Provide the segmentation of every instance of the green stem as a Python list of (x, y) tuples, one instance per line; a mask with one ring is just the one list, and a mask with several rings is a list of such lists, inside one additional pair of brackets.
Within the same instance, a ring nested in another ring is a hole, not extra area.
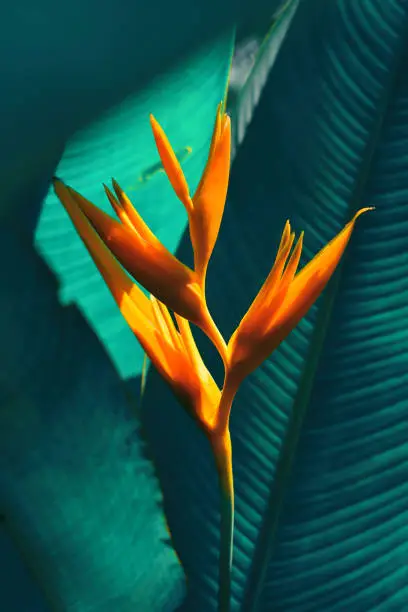
[(234, 492), (232, 462), (232, 450), (230, 434), (228, 429), (222, 433), (215, 432), (211, 440), (216, 462), (219, 480), (221, 500), (220, 510), (221, 514), (219, 570), (219, 583), (218, 612), (229, 612), (230, 608), (231, 586), (231, 578), (233, 551), (234, 511)]

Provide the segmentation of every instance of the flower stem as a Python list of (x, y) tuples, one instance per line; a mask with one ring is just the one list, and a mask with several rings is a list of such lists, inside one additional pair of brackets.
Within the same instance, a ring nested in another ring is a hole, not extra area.
[(228, 429), (221, 433), (215, 432), (211, 439), (216, 462), (219, 480), (221, 501), (220, 509), (221, 513), (220, 544), (219, 571), (219, 583), (218, 612), (229, 612), (230, 607), (232, 562), (233, 552), (234, 512), (234, 492), (232, 462), (232, 450), (230, 434)]
[(228, 358), (227, 353), (227, 346), (225, 341), (222, 335), (214, 321), (206, 306), (202, 313), (202, 322), (200, 326), (201, 328), (214, 345), (221, 357), (225, 368), (227, 367)]

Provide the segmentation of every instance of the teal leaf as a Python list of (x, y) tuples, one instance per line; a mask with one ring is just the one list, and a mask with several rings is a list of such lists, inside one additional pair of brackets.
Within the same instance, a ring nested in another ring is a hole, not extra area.
[(18, 550), (6, 530), (3, 517), (0, 526), (0, 596), (1, 608), (10, 612), (47, 612), (48, 608), (38, 584), (33, 579), (30, 575)]
[[(220, 236), (208, 274), (209, 305), (224, 334), (229, 337), (261, 285), (273, 261), (285, 219), (290, 218), (295, 231), (306, 230), (302, 265), (339, 231), (357, 208), (371, 204), (377, 209), (360, 219), (342, 265), (324, 295), (278, 350), (243, 384), (232, 411), (232, 431), (236, 488), (236, 527), (232, 609), (239, 612), (405, 610), (408, 599), (408, 493), (406, 476), (408, 461), (408, 335), (406, 322), (408, 303), (408, 111), (408, 2), (399, 0), (310, 0), (299, 5), (233, 166), (228, 202)], [(176, 548), (185, 567), (190, 587), (183, 611), (216, 611), (219, 518), (215, 470), (206, 440), (151, 371), (146, 388), (143, 416), (164, 491), (165, 508)], [(206, 363), (219, 372), (219, 362), (203, 340)], [(188, 250), (187, 237), (178, 251), (182, 257)]]
[(232, 151), (234, 156), (236, 150), (244, 139), (247, 128), (251, 121), (257, 106), (264, 87), (282, 44), (285, 38), (295, 13), (299, 4), (299, 0), (288, 0), (279, 13), (274, 19), (272, 25), (263, 40), (255, 56), (254, 64), (250, 70), (246, 80), (242, 87), (239, 91), (233, 105), (229, 110), (232, 117), (234, 128), (232, 135)]
[[(51, 609), (69, 612), (132, 612), (136, 609), (157, 612), (171, 612), (181, 602), (184, 592), (184, 575), (170, 542), (161, 505), (161, 494), (151, 461), (147, 457), (137, 418), (118, 377), (102, 346), (75, 306), (63, 306), (58, 302), (55, 278), (25, 238), (8, 226), (2, 236), (0, 256), (3, 262), (0, 286), (8, 290), (1, 293), (0, 335), (2, 339), (0, 365), (0, 511), (6, 531), (22, 555), (29, 572), (41, 589)], [(12, 612), (21, 612), (17, 597), (13, 600), (12, 580), (19, 575), (23, 583), (14, 585), (14, 589), (28, 590), (14, 554), (3, 575), (9, 587), (0, 589), (0, 608)], [(7, 553), (10, 542), (0, 542), (2, 556)], [(36, 604), (33, 587), (32, 607)]]
[(280, 4), (282, 0), (226, 0), (220, 4), (217, 0), (184, 0), (144, 2), (105, 0), (102, 6), (98, 0), (71, 0), (60, 5), (48, 0), (35, 5), (29, 0), (24, 0), (16, 4), (7, 5), (2, 14), (2, 34), (0, 38), (0, 55), (4, 60), (2, 66), (2, 87), (5, 94), (2, 98), (0, 108), (1, 142), (6, 143), (1, 160), (2, 207), (11, 205), (18, 185), (25, 179), (32, 180), (35, 176), (44, 174), (46, 167), (45, 161), (52, 151), (59, 151), (75, 132), (96, 120), (99, 116), (137, 91), (141, 91), (158, 76), (166, 73), (178, 63), (214, 41), (236, 22), (246, 23), (255, 13), (259, 19), (272, 13)]
[[(172, 189), (162, 168), (150, 128), (149, 113), (153, 113), (165, 129), (182, 164), (191, 186), (197, 185), (207, 158), (217, 105), (224, 98), (233, 45), (233, 36), (228, 34), (183, 63), (174, 70), (153, 81), (144, 91), (128, 99), (98, 122), (81, 132), (68, 144), (57, 170), (58, 176), (107, 212), (112, 212), (102, 186), (113, 177), (120, 183), (150, 227), (172, 252), (176, 249), (187, 222), (187, 217), (183, 206), (174, 207)], [(50, 190), (43, 207), (36, 233), (36, 244), (50, 266), (56, 273), (61, 283), (61, 298), (64, 303), (74, 303), (78, 305), (105, 346), (122, 376), (140, 375), (144, 357), (141, 347), (123, 319), (111, 295), (53, 190)]]

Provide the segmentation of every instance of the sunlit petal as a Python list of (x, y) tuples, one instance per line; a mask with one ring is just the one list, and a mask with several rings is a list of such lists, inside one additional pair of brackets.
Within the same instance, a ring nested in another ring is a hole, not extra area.
[(220, 134), (213, 139), (213, 149), (210, 154), (203, 177), (196, 192), (193, 197), (193, 209), (190, 215), (190, 234), (194, 250), (195, 262), (195, 270), (200, 277), (204, 279), (208, 263), (212, 253), (219, 231), (225, 205), (229, 180), (231, 137), (231, 125), (230, 118), (225, 115), (219, 120), (221, 124), (220, 128), (215, 127), (215, 134), (220, 129)]
[(183, 171), (179, 162), (163, 129), (153, 115), (150, 115), (150, 120), (152, 129), (156, 144), (164, 169), (175, 192), (181, 201), (185, 206), (188, 212), (192, 210), (192, 205), (188, 185), (184, 175)]
[(287, 220), (275, 260), (275, 261), (263, 285), (242, 320), (239, 326), (239, 333), (242, 337), (245, 335), (252, 336), (254, 341), (256, 336), (263, 332), (262, 328), (258, 323), (263, 317), (268, 316), (267, 310), (270, 311), (272, 299), (279, 287), (280, 280), (293, 243), (294, 237), (290, 229), (290, 224)]
[(188, 321), (176, 314), (175, 316), (185, 348), (190, 360), (192, 368), (198, 375), (202, 383), (202, 397), (197, 410), (201, 420), (205, 427), (211, 429), (215, 424), (221, 393), (213, 378), (204, 363), (197, 347)]
[(194, 197), (197, 198), (201, 190), (203, 184), (206, 180), (214, 153), (215, 149), (220, 137), (221, 133), (222, 117), (221, 115), (222, 103), (220, 103), (217, 108), (216, 118), (213, 131), (209, 153), (207, 160), (207, 162), (200, 180), (195, 192)]
[(290, 226), (286, 224), (275, 263), (268, 278), (260, 292), (228, 343), (229, 366), (227, 379), (231, 389), (235, 389), (245, 377), (263, 362), (280, 344), (300, 321), (320, 295), (330, 279), (339, 263), (349, 241), (357, 218), (372, 208), (365, 208), (360, 210), (341, 232), (296, 275), (302, 249), (303, 235), (301, 235), (289, 259), (288, 256), (293, 243), (294, 234), (290, 234)]
[(168, 331), (171, 338), (172, 343), (175, 348), (182, 351), (184, 350), (184, 346), (180, 335), (176, 328), (173, 320), (166, 305), (161, 302), (157, 300), (157, 303), (164, 321), (166, 325)]
[(165, 340), (165, 341), (174, 346), (174, 344), (171, 336), (166, 322), (163, 316), (163, 314), (159, 306), (158, 300), (151, 294), (150, 299), (152, 304), (152, 308), (157, 327), (161, 335)]
[(104, 183), (103, 185), (104, 191), (107, 196), (112, 208), (122, 223), (124, 225), (131, 229), (134, 229), (133, 225), (130, 220), (129, 217), (110, 190)]
[[(178, 332), (166, 306), (154, 297), (148, 298), (143, 292), (129, 277), (115, 258), (86, 215), (79, 203), (75, 192), (67, 187), (61, 181), (55, 180), (55, 190), (99, 270), (119, 307), (124, 318), (135, 335), (152, 363), (188, 411), (205, 431), (209, 431), (214, 424), (221, 392), (203, 362), (194, 341), (188, 322), (177, 315), (181, 333)], [(93, 211), (94, 207), (90, 203), (85, 206), (88, 212), (92, 209), (92, 217), (100, 224), (107, 223), (105, 212), (101, 216)]]
[(56, 191), (62, 202), (68, 193), (76, 202), (110, 250), (127, 271), (151, 293), (174, 310), (194, 322), (201, 317), (202, 303), (202, 295), (193, 271), (183, 264), (162, 245), (158, 246), (143, 239), (138, 232), (133, 231), (105, 213), (71, 188), (61, 188), (62, 182), (55, 181)]
[(302, 251), (303, 244), (303, 240), (304, 232), (302, 232), (290, 257), (287, 263), (283, 274), (281, 280), (281, 284), (285, 284), (290, 285), (297, 271)]
[(130, 279), (96, 232), (80, 208), (67, 187), (61, 181), (56, 181), (55, 186), (56, 191), (79, 234), (121, 310), (122, 314), (151, 360), (155, 363), (164, 357), (157, 345), (154, 332), (155, 328), (152, 318), (152, 308), (149, 300), (139, 287)]
[(285, 321), (292, 321), (294, 327), (299, 322), (309, 308), (310, 300), (316, 301), (334, 272), (342, 256), (351, 237), (356, 220), (364, 213), (373, 209), (368, 207), (359, 210), (353, 218), (335, 238), (331, 241), (306, 265), (294, 279), (290, 286), (284, 301), (273, 319), (272, 326), (279, 326)]
[(154, 245), (159, 250), (165, 250), (165, 248), (148, 226), (133, 206), (130, 200), (115, 179), (112, 179), (112, 183), (115, 193), (120, 205), (127, 216), (132, 226), (143, 239), (150, 244)]

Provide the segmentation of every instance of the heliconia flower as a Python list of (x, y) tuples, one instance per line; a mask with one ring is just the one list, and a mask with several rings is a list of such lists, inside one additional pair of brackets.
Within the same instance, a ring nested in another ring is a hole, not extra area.
[(231, 127), (230, 118), (222, 112), (222, 105), (219, 104), (207, 163), (197, 189), (192, 197), (184, 174), (175, 154), (163, 130), (153, 115), (149, 116), (158, 151), (165, 171), (175, 192), (185, 207), (188, 215), (191, 240), (194, 252), (194, 268), (202, 287), (204, 287), (207, 268), (219, 231), (225, 205), (228, 186), (230, 166), (231, 134)]
[(196, 346), (188, 321), (176, 314), (177, 328), (166, 306), (153, 296), (147, 297), (126, 273), (88, 220), (78, 203), (77, 194), (58, 181), (56, 188), (63, 204), (117, 303), (123, 316), (138, 339), (148, 357), (182, 404), (204, 430), (209, 432), (214, 424), (221, 394), (219, 389), (204, 363)]
[[(229, 421), (232, 403), (241, 382), (271, 354), (296, 326), (322, 292), (338, 265), (352, 234), (357, 217), (372, 208), (362, 208), (336, 237), (329, 243), (297, 274), (302, 249), (303, 233), (293, 248), (295, 236), (288, 221), (284, 229), (274, 264), (264, 284), (227, 345), (209, 313), (205, 297), (205, 283), (208, 264), (219, 232), (228, 188), (231, 139), (230, 118), (223, 113), (221, 104), (218, 108), (207, 164), (193, 197), (178, 160), (163, 130), (154, 117), (150, 117), (154, 137), (164, 169), (175, 192), (188, 213), (191, 240), (194, 252), (194, 270), (185, 265), (166, 249), (142, 219), (116, 181), (112, 180), (113, 192), (104, 185), (107, 197), (119, 220), (115, 220), (58, 179), (54, 179), (54, 188), (97, 266), (126, 320), (153, 364), (208, 437), (216, 461), (222, 499), (219, 589), (219, 610), (229, 611), (234, 517), (234, 496), (231, 443)], [(189, 321), (201, 328), (212, 341), (222, 357), (225, 369), (224, 385), (221, 392), (203, 361), (191, 333)], [(126, 271), (152, 294), (149, 299), (128, 275)], [(174, 310), (174, 321), (168, 309)]]
[(60, 180), (55, 177), (54, 186), (56, 194), (66, 209), (73, 201), (111, 252), (125, 269), (156, 298), (182, 317), (194, 323), (202, 329), (214, 343), (225, 359), (226, 346), (208, 311), (204, 292), (196, 273), (170, 253), (151, 231), (131, 203), (116, 181), (112, 181), (115, 195), (104, 185), (105, 192), (119, 220), (114, 219)]
[(302, 249), (303, 232), (291, 253), (295, 236), (288, 221), (285, 226), (275, 262), (264, 284), (228, 343), (228, 369), (226, 386), (230, 387), (233, 394), (243, 379), (262, 363), (279, 345), (300, 321), (320, 295), (337, 267), (349, 241), (356, 221), (359, 216), (372, 208), (363, 208), (357, 212), (353, 218), (335, 238), (329, 243), (296, 275)]
[(64, 184), (59, 179), (54, 179), (54, 190), (65, 207), (67, 198), (73, 199), (109, 249), (128, 272), (150, 292), (181, 315), (194, 321), (201, 307), (201, 292), (193, 272), (166, 249), (144, 222), (117, 183), (112, 181), (118, 200), (105, 185), (104, 187), (110, 202), (121, 221), (118, 221), (98, 208), (80, 194)]

